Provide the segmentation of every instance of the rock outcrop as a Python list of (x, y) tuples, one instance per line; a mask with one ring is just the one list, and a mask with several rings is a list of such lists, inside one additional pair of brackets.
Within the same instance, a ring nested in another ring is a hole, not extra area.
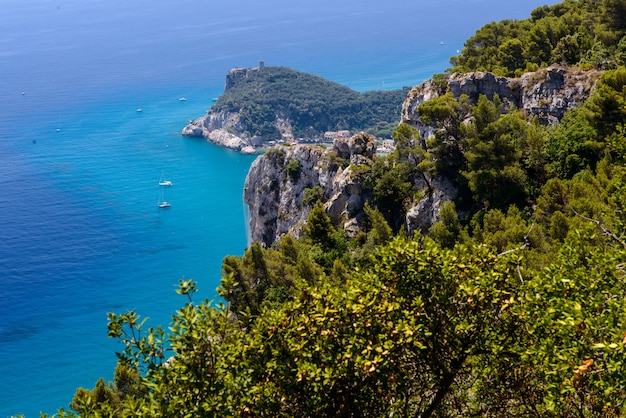
[[(347, 140), (338, 140), (329, 148), (313, 145), (277, 146), (257, 158), (253, 163), (246, 178), (244, 190), (244, 201), (249, 207), (250, 219), (249, 229), (250, 239), (269, 245), (286, 233), (291, 233), (295, 236), (300, 236), (304, 224), (311, 208), (319, 195), (334, 224), (356, 234), (359, 223), (364, 219), (363, 207), (366, 201), (371, 200), (371, 193), (364, 185), (363, 179), (358, 173), (358, 167), (363, 164), (371, 164), (375, 149), (375, 139), (368, 134), (360, 133)], [(350, 161), (349, 165), (341, 163)]]
[(446, 85), (437, 84), (430, 80), (412, 88), (403, 106), (401, 120), (419, 128), (422, 136), (427, 137), (432, 133), (432, 128), (422, 123), (417, 112), (419, 105), (450, 91), (457, 99), (466, 94), (472, 104), (482, 95), (492, 98), (496, 93), (504, 104), (503, 112), (514, 108), (523, 110), (529, 119), (536, 118), (543, 124), (556, 124), (568, 110), (576, 107), (588, 97), (603, 72), (594, 70), (590, 71), (572, 70), (554, 66), (534, 72), (527, 73), (518, 78), (499, 77), (489, 72), (478, 72), (462, 74), (452, 74), (447, 79)]
[[(356, 236), (365, 217), (364, 208), (365, 203), (372, 200), (372, 191), (367, 184), (362, 165), (372, 166), (376, 143), (373, 136), (360, 132), (347, 140), (335, 140), (331, 148), (310, 145), (276, 146), (254, 161), (246, 178), (244, 190), (244, 201), (249, 207), (249, 241), (270, 245), (286, 233), (299, 236), (317, 196), (321, 198), (334, 225), (345, 230), (349, 236)], [(410, 234), (416, 231), (425, 231), (437, 220), (441, 203), (455, 198), (458, 192), (455, 186), (445, 178), (429, 178), (425, 174), (416, 180), (416, 187), (420, 192), (421, 197), (407, 213), (404, 224)]]
[[(333, 223), (353, 236), (357, 233), (364, 216), (363, 205), (372, 199), (372, 191), (365, 183), (367, 169), (359, 167), (372, 164), (376, 145), (373, 137), (361, 132), (348, 140), (335, 140), (331, 148), (303, 145), (273, 147), (253, 163), (245, 182), (244, 200), (250, 210), (250, 239), (270, 245), (284, 234), (300, 235), (314, 201), (320, 196)], [(588, 97), (602, 73), (597, 71), (572, 71), (555, 66), (517, 78), (498, 77), (490, 73), (455, 74), (448, 77), (445, 84), (430, 80), (412, 89), (403, 105), (401, 120), (419, 128), (422, 138), (427, 138), (436, 130), (437, 126), (428, 126), (420, 120), (417, 110), (421, 103), (451, 91), (457, 99), (465, 94), (474, 103), (482, 93), (490, 98), (497, 93), (504, 106), (504, 111), (516, 108), (524, 111), (529, 119), (534, 118), (545, 124), (556, 124), (568, 109), (576, 107)], [(443, 202), (453, 200), (458, 196), (458, 189), (452, 180), (444, 177), (431, 177), (424, 173), (413, 182), (421, 197), (407, 210), (404, 225), (409, 234), (419, 231), (427, 231), (439, 218), (439, 212)], [(197, 133), (224, 123), (237, 124), (236, 116), (216, 114), (204, 120), (201, 126), (189, 126), (189, 131)], [(215, 140), (235, 148), (242, 145), (233, 138), (226, 135)]]
[[(197, 119), (191, 121), (182, 129), (182, 135), (192, 137), (203, 137), (215, 144), (223, 147), (239, 151), (252, 153), (256, 152), (254, 147), (260, 144), (260, 140), (250, 135), (246, 132), (245, 128), (240, 122), (238, 112), (219, 111), (215, 112), (210, 110), (207, 114)], [(255, 68), (233, 68), (226, 74), (225, 92), (228, 92), (240, 80), (244, 79), (249, 76), (251, 72), (259, 71), (259, 67)]]

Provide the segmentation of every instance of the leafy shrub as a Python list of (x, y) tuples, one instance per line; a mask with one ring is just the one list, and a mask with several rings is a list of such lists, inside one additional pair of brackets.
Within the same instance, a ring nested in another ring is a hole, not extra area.
[(286, 172), (289, 177), (293, 182), (297, 182), (300, 176), (300, 170), (301, 168), (299, 160), (295, 159), (290, 159), (285, 168)]

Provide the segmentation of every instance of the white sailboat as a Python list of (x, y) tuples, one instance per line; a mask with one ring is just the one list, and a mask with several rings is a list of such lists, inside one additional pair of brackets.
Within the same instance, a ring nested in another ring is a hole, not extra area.
[(169, 187), (173, 185), (173, 183), (165, 178), (165, 174), (166, 173), (162, 172), (161, 177), (159, 181), (159, 186), (165, 187)]
[(162, 172), (161, 177), (159, 181), (160, 194), (160, 198), (158, 204), (158, 208), (162, 209), (171, 207), (171, 204), (164, 199), (164, 189), (165, 187), (169, 187), (173, 186), (171, 181), (166, 179), (165, 176), (164, 172)]
[(161, 187), (161, 193), (160, 198), (158, 204), (158, 208), (164, 209), (165, 208), (170, 208), (171, 206), (171, 204), (164, 199), (163, 187), (162, 189)]

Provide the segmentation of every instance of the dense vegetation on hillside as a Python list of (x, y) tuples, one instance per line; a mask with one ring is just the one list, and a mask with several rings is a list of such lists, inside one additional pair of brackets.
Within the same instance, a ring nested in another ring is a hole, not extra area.
[[(178, 291), (187, 301), (175, 314), (169, 330), (148, 328), (136, 312), (109, 315), (109, 335), (123, 342), (114, 383), (99, 381), (93, 390), (79, 389), (70, 406), (82, 416), (209, 417), (215, 416), (294, 417), (500, 417), (504, 416), (561, 417), (618, 417), (626, 415), (626, 89), (626, 69), (615, 60), (615, 68), (605, 72), (590, 99), (553, 127), (529, 123), (517, 112), (502, 114), (499, 99), (480, 97), (476, 104), (447, 95), (421, 105), (419, 115), (440, 127), (433, 138), (422, 138), (408, 125), (399, 125), (393, 134), (398, 146), (393, 154), (358, 167), (359, 175), (367, 176), (373, 196), (361, 234), (351, 239), (333, 226), (319, 201), (312, 207), (303, 238), (285, 237), (268, 249), (254, 243), (242, 257), (225, 257), (220, 292), (225, 305), (193, 300), (196, 283), (181, 280)], [(452, 178), (463, 191), (458, 201), (443, 205), (438, 222), (426, 233), (408, 237), (401, 226), (404, 213), (417, 196), (414, 179), (423, 174)], [(624, 1), (570, 1), (533, 11), (533, 19), (517, 23), (548, 43), (548, 34), (533, 28), (549, 16), (557, 18), (596, 7), (597, 28), (587, 23), (585, 32), (621, 37), (620, 29), (607, 13), (626, 9)], [(477, 34), (515, 26), (513, 21), (485, 26)], [(489, 48), (475, 54), (478, 63), (496, 57)], [(512, 40), (510, 31), (501, 41)], [(469, 62), (470, 53), (458, 61)]]
[(360, 93), (340, 84), (329, 81), (317, 76), (282, 67), (264, 67), (256, 71), (248, 71), (245, 77), (238, 78), (224, 93), (213, 106), (212, 111), (239, 112), (242, 125), (251, 135), (258, 135), (268, 139), (280, 139), (280, 133), (276, 125), (277, 115), (291, 122), (295, 137), (314, 137), (322, 135), (326, 131), (348, 130), (353, 131), (368, 131), (380, 137), (390, 137), (391, 132), (398, 122), (402, 104), (409, 90), (372, 91)]
[(465, 47), (460, 55), (452, 58), (453, 71), (459, 72), (478, 71), (490, 71), (502, 76), (518, 76), (527, 71), (532, 71), (554, 63), (608, 69), (626, 64), (626, 3), (622, 0), (566, 0), (553, 6), (545, 6), (535, 9), (528, 20), (508, 20), (487, 24), (465, 42)]

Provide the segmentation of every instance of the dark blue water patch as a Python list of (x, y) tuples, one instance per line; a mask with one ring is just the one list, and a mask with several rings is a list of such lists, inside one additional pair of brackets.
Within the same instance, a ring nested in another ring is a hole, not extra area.
[(34, 336), (38, 332), (38, 328), (32, 325), (26, 324), (22, 319), (18, 322), (8, 323), (3, 323), (0, 327), (0, 344), (10, 344), (18, 340), (30, 338)]
[[(1, 294), (0, 315), (4, 320), (3, 335), (0, 339), (0, 355), (14, 359), (16, 367), (3, 363), (1, 373), (17, 387), (29, 386), (28, 395), (3, 386), (0, 391), (0, 405), (13, 405), (16, 409), (0, 410), (0, 415), (22, 411), (31, 415), (39, 410), (31, 409), (32, 399), (38, 399), (38, 406), (50, 411), (68, 402), (76, 386), (91, 386), (100, 375), (110, 379), (113, 368), (115, 344), (106, 339), (106, 313), (135, 309), (153, 325), (168, 325), (172, 313), (185, 303), (173, 291), (180, 277), (195, 278), (201, 282), (202, 296), (214, 298), (222, 256), (226, 254), (241, 254), (246, 243), (241, 214), (241, 191), (246, 171), (253, 158), (216, 148), (205, 141), (189, 141), (171, 133), (181, 129), (187, 117), (176, 96), (168, 98), (152, 96), (146, 110), (140, 117), (123, 102), (109, 103), (93, 112), (89, 110), (59, 119), (62, 129), (57, 133), (55, 123), (45, 120), (29, 125), (26, 133), (48, 132), (35, 143), (15, 143), (3, 156), (11, 170), (7, 186), (0, 191), (3, 212), (11, 221), (0, 244), (0, 265), (7, 272), (1, 280), (7, 291)], [(168, 192), (175, 205), (166, 214), (156, 207), (159, 175), (164, 168), (176, 183)], [(44, 387), (59, 374), (66, 376), (63, 393)], [(214, 222), (224, 226), (230, 233), (220, 235), (217, 247), (212, 241)], [(99, 118), (85, 132), (76, 121), (90, 121), (96, 114)], [(74, 362), (93, 366), (81, 369)], [(40, 355), (43, 350), (55, 360)], [(27, 384), (36, 379), (41, 385)]]

